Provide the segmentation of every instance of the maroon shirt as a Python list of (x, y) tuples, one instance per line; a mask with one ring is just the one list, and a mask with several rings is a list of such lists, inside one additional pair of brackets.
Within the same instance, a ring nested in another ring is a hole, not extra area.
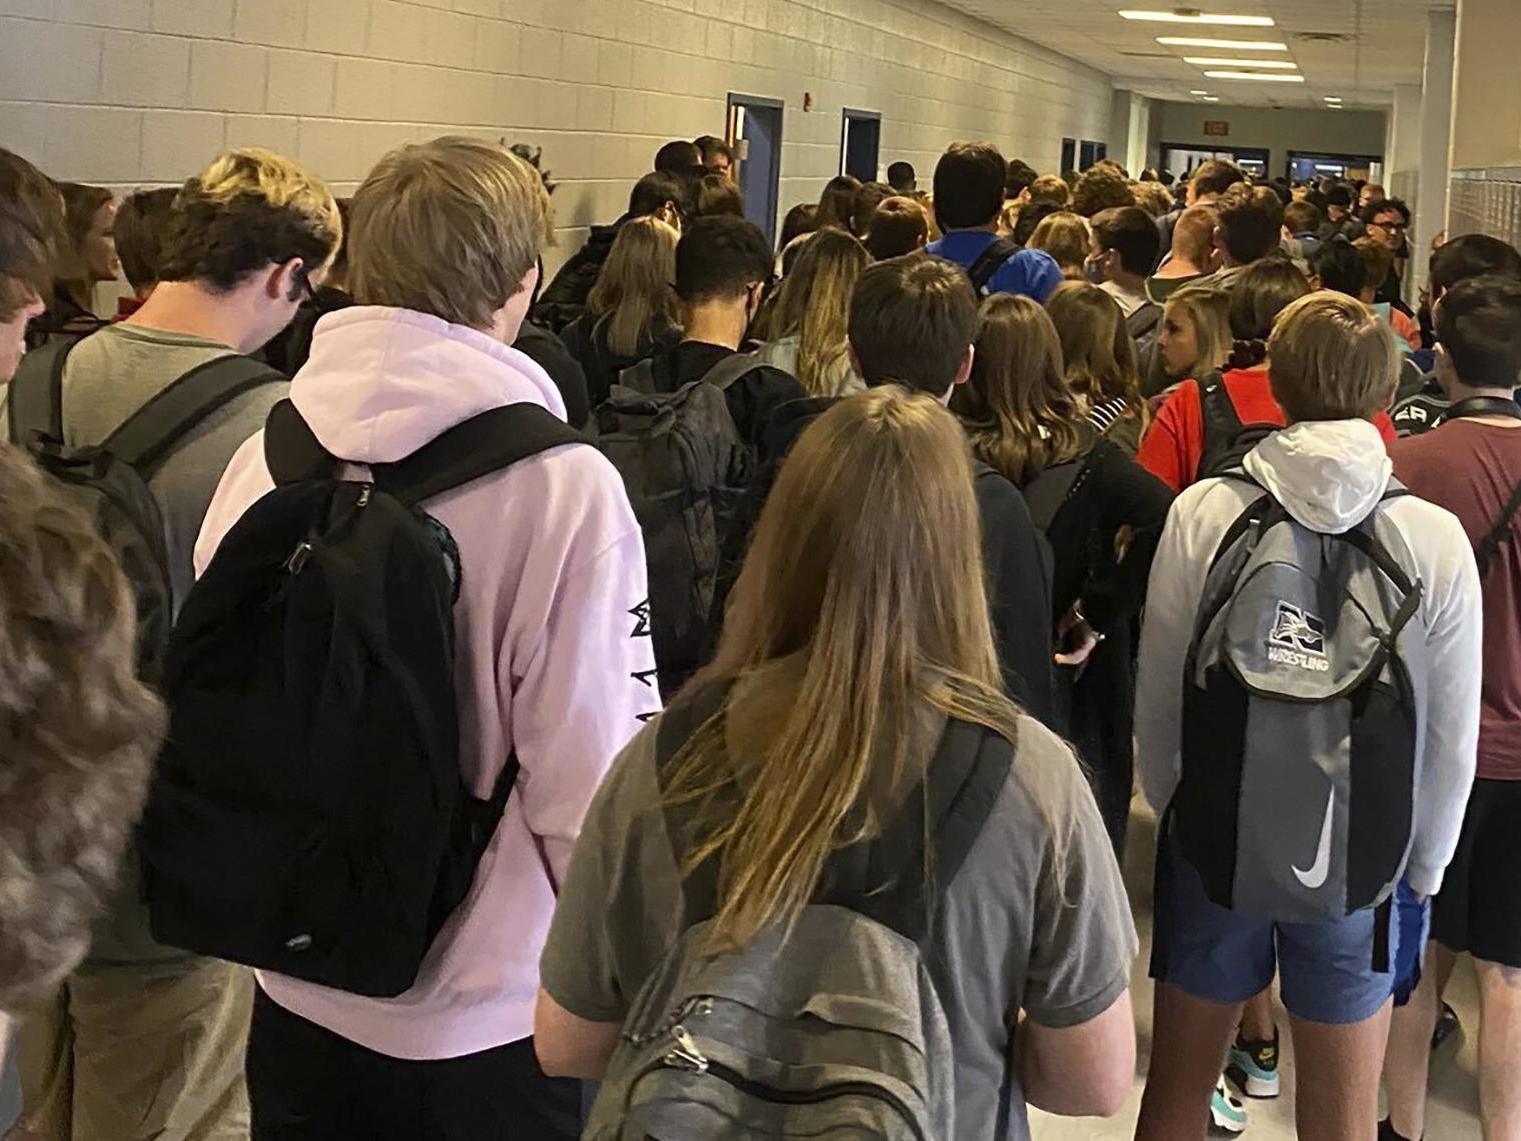
[[(1507, 427), (1460, 418), (1423, 435), (1399, 440), (1389, 447), (1397, 478), (1415, 494), (1456, 514), (1476, 549), (1498, 521), (1521, 479), (1521, 426)], [(1499, 546), (1482, 580), (1484, 625), (1483, 674), (1477, 776), (1482, 779), (1521, 780), (1521, 515), (1512, 521), (1511, 539)]]

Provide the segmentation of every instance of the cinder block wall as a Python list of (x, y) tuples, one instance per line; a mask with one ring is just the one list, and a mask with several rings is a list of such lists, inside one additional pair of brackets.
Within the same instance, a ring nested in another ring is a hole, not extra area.
[(1061, 137), (1106, 138), (1111, 102), (1109, 77), (930, 0), (390, 0), (0, 0), (0, 143), (30, 157), (53, 176), (125, 188), (180, 181), (227, 146), (258, 145), (295, 155), (347, 193), (382, 152), (406, 142), (454, 131), (539, 145), (559, 186), (554, 198), (560, 241), (548, 269), (580, 244), (587, 225), (615, 219), (662, 141), (724, 131), (727, 94), (733, 92), (785, 100), (781, 208), (814, 198), (838, 168), (843, 107), (882, 113), (882, 162), (908, 158), (927, 180), (935, 158), (951, 139), (982, 137), (1046, 170), (1056, 168)]

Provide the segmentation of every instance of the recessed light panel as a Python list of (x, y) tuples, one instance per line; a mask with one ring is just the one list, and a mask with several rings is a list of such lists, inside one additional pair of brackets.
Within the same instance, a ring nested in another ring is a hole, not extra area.
[(1240, 51), (1288, 51), (1287, 43), (1267, 41), (1248, 41), (1225, 39), (1168, 36), (1157, 38), (1156, 42), (1165, 46), (1201, 48)]
[(1302, 75), (1278, 73), (1259, 73), (1240, 71), (1212, 71), (1205, 71), (1205, 76), (1209, 78), (1248, 81), (1290, 83), (1302, 83), (1306, 80)]
[(1297, 70), (1297, 64), (1291, 61), (1274, 59), (1255, 59), (1208, 57), (1185, 57), (1184, 62), (1203, 67), (1252, 68), (1279, 70)]
[(1180, 9), (1176, 10), (1121, 10), (1118, 15), (1129, 20), (1198, 25), (1207, 24), (1225, 26), (1260, 27), (1274, 27), (1274, 20), (1270, 17), (1232, 14), (1200, 13)]

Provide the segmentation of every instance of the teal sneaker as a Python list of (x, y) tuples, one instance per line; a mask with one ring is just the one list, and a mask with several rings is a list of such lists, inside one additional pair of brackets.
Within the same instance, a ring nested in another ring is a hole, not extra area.
[(1240, 1134), (1247, 1128), (1248, 1121), (1247, 1113), (1243, 1103), (1231, 1095), (1222, 1076), (1211, 1098), (1210, 1108), (1212, 1133)]
[(1231, 1047), (1226, 1074), (1248, 1098), (1267, 1099), (1279, 1096), (1280, 1090), (1279, 1067), (1279, 1037), (1276, 1031), (1271, 1041), (1245, 1043), (1238, 1038)]

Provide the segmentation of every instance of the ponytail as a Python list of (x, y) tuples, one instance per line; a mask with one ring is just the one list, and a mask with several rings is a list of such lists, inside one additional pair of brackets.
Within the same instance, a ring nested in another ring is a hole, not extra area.
[(1267, 341), (1260, 339), (1236, 339), (1233, 343), (1232, 351), (1225, 365), (1226, 370), (1236, 370), (1253, 369), (1258, 367), (1267, 359)]

